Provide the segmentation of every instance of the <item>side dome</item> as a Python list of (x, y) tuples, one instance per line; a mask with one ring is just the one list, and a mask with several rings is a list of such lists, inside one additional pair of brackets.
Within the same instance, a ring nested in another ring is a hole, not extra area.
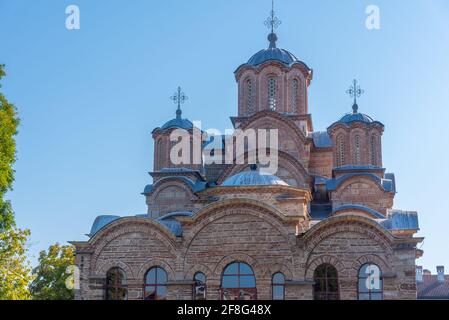
[(275, 185), (290, 186), (284, 181), (275, 175), (263, 174), (256, 170), (248, 171), (242, 172), (230, 177), (223, 182), (221, 186), (229, 187), (242, 186), (266, 186)]
[(348, 124), (354, 122), (373, 123), (374, 121), (371, 117), (365, 114), (361, 113), (349, 113), (345, 115), (337, 122)]
[(271, 48), (261, 50), (255, 54), (248, 60), (247, 64), (254, 66), (262, 65), (264, 62), (273, 60), (278, 61), (286, 65), (290, 65), (296, 62), (300, 62), (296, 56), (290, 52), (286, 50), (274, 47), (275, 48)]
[(188, 130), (193, 128), (193, 124), (190, 120), (186, 119), (176, 118), (165, 123), (161, 128), (161, 129), (165, 130), (174, 128), (178, 128)]

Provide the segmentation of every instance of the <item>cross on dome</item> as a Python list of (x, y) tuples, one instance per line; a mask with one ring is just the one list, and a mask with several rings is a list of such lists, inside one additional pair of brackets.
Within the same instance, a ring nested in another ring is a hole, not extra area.
[(353, 81), (353, 85), (345, 92), (352, 98), (354, 98), (353, 111), (354, 114), (359, 112), (358, 111), (357, 98), (359, 98), (363, 93), (364, 95), (364, 90), (360, 88), (356, 79), (354, 79)]
[(282, 21), (277, 18), (275, 13), (274, 6), (274, 0), (272, 0), (272, 9), (270, 13), (270, 15), (264, 23), (267, 28), (271, 29), (271, 33), (268, 35), (268, 39), (270, 43), (270, 48), (276, 48), (277, 34), (276, 36), (275, 29), (276, 29), (281, 25)]
[(179, 86), (176, 93), (171, 97), (170, 98), (178, 107), (176, 113), (176, 117), (177, 119), (181, 119), (182, 112), (181, 108), (181, 104), (184, 104), (188, 99), (188, 98), (182, 90), (181, 86), (180, 88)]

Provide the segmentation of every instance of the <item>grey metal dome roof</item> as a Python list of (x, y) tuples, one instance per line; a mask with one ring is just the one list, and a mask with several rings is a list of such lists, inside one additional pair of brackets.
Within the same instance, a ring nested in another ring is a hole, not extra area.
[(186, 119), (177, 118), (173, 119), (164, 124), (162, 127), (163, 130), (174, 128), (179, 128), (188, 130), (193, 128), (193, 124), (190, 120)]
[(298, 58), (293, 54), (287, 50), (274, 47), (269, 47), (271, 48), (261, 50), (251, 57), (247, 63), (253, 66), (257, 66), (264, 63), (264, 62), (273, 60), (278, 61), (287, 65), (291, 65), (291, 64), (296, 62), (300, 62)]
[(222, 186), (230, 187), (237, 186), (259, 186), (276, 185), (280, 185), (287, 186), (289, 185), (278, 177), (273, 175), (265, 174), (260, 173), (258, 170), (253, 170), (251, 171), (245, 171), (230, 177), (223, 182)]
[(373, 123), (374, 121), (371, 117), (365, 114), (356, 112), (358, 113), (349, 113), (343, 116), (338, 122), (348, 124), (354, 122)]

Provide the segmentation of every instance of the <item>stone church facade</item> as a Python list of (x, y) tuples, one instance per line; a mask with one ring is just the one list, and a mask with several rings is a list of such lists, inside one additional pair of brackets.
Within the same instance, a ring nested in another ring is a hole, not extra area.
[[(326, 131), (315, 131), (309, 111), (308, 92), (314, 71), (288, 51), (277, 47), (277, 35), (273, 32), (268, 36), (269, 48), (258, 52), (234, 72), (238, 87), (238, 114), (231, 118), (234, 129), (277, 129), (279, 137), (278, 168), (276, 175), (263, 174), (258, 166), (249, 164), (172, 164), (169, 151), (173, 145), (170, 136), (174, 130), (184, 129), (194, 137), (196, 131), (192, 122), (182, 117), (180, 108), (175, 118), (152, 132), (154, 143), (154, 167), (151, 174), (153, 181), (143, 192), (148, 208), (147, 214), (127, 217), (97, 216), (87, 241), (71, 241), (76, 248), (76, 262), (81, 274), (80, 289), (76, 291), (76, 299), (183, 299), (187, 300), (284, 299), (416, 299), (415, 260), (421, 253), (416, 246), (423, 240), (414, 236), (419, 229), (416, 213), (393, 209), (396, 186), (394, 174), (385, 172), (382, 161), (382, 137), (384, 125), (359, 111), (355, 100), (353, 110), (328, 127)], [(202, 144), (203, 153), (212, 151), (217, 155), (225, 149), (226, 136), (213, 136)], [(351, 92), (356, 98), (361, 91), (355, 84)]]

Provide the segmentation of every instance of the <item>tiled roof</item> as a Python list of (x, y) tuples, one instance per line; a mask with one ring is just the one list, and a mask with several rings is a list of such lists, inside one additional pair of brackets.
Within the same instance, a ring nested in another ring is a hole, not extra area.
[(327, 148), (332, 147), (333, 144), (331, 139), (328, 133), (326, 132), (314, 132), (309, 135), (313, 139), (315, 147), (320, 148)]
[(449, 299), (449, 275), (446, 275), (444, 283), (438, 281), (438, 275), (429, 275), (423, 274), (423, 281), (417, 283), (418, 299)]

